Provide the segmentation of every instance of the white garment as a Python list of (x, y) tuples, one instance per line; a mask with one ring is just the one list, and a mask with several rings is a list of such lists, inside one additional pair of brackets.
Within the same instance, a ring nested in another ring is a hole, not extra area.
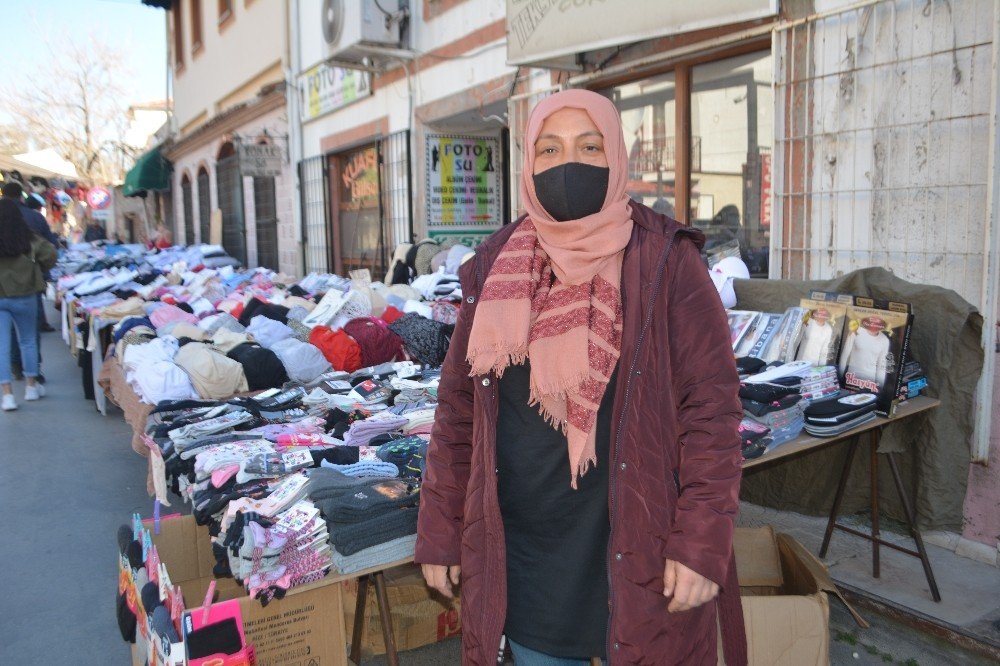
[(291, 381), (302, 383), (309, 383), (322, 374), (332, 369), (330, 364), (317, 347), (294, 338), (287, 338), (274, 344), (271, 349), (283, 364)]
[(127, 372), (137, 370), (143, 366), (165, 361), (172, 362), (178, 348), (177, 339), (169, 337), (155, 339), (143, 344), (129, 344), (125, 349), (124, 357), (121, 361), (124, 368)]
[[(200, 398), (188, 376), (179, 366), (170, 361), (157, 361), (150, 363), (144, 364), (135, 371), (127, 374), (126, 379), (144, 402), (155, 405), (162, 400), (175, 400), (196, 399)], [(149, 346), (147, 345), (130, 345), (128, 349)]]
[(811, 318), (805, 323), (803, 336), (796, 359), (809, 361), (819, 366), (826, 365), (833, 333), (832, 326), (827, 322), (821, 325)]
[(269, 349), (278, 342), (291, 337), (295, 335), (294, 330), (278, 321), (266, 317), (262, 315), (257, 315), (252, 318), (250, 324), (247, 328), (247, 333), (253, 336), (261, 346)]
[(873, 335), (861, 326), (855, 333), (850, 334), (844, 344), (840, 359), (842, 373), (852, 374), (859, 380), (876, 382), (881, 388), (884, 384), (887, 373), (887, 359), (890, 349), (890, 342), (887, 336), (881, 333)]

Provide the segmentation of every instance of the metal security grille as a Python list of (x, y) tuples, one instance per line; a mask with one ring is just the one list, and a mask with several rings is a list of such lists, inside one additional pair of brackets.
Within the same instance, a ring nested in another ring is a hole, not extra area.
[(190, 180), (185, 176), (181, 183), (183, 213), (184, 235), (183, 242), (186, 244), (193, 244), (195, 235), (194, 232), (193, 206), (192, 191)]
[(235, 154), (219, 160), (217, 164), (217, 192), (219, 204), (222, 214), (222, 244), (227, 253), (238, 260), (244, 265), (247, 263), (242, 178), (239, 167), (239, 158)]
[(330, 247), (328, 233), (328, 183), (325, 157), (317, 156), (301, 161), (298, 165), (299, 175), (304, 247), (303, 257), (305, 273), (329, 271), (330, 261)]
[[(378, 146), (381, 169), (381, 194), (383, 202), (383, 227), (386, 237), (386, 250), (389, 255), (399, 243), (412, 242), (412, 178), (409, 145), (410, 134), (408, 129), (391, 134), (380, 141)], [(383, 259), (383, 267), (387, 266), (387, 259)]]
[(794, 279), (828, 278), (867, 266), (883, 266), (906, 280), (949, 287), (980, 308), (986, 304), (985, 275), (989, 234), (988, 193), (991, 98), (995, 73), (992, 68), (993, 2), (933, 2), (926, 0), (883, 0), (779, 28), (774, 39), (776, 110), (771, 276)]
[(208, 172), (203, 169), (197, 174), (200, 243), (210, 243), (210, 218), (211, 214), (210, 195), (210, 184)]
[(257, 265), (277, 270), (278, 265), (278, 239), (276, 205), (275, 180), (273, 177), (254, 177), (253, 182), (253, 188), (255, 215), (257, 258)]

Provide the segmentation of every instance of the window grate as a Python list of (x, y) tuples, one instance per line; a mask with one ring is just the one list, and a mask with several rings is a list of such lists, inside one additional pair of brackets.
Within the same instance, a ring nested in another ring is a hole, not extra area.
[(774, 42), (776, 108), (772, 276), (793, 279), (829, 278), (869, 266), (883, 266), (905, 280), (949, 287), (980, 308), (985, 304), (984, 278), (989, 231), (987, 206), (992, 82), (993, 2), (979, 1), (959, 4), (883, 0), (777, 29)]

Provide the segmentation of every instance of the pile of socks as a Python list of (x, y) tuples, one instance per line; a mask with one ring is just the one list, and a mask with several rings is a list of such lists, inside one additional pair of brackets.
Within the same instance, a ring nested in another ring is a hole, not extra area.
[[(755, 383), (743, 382), (739, 393), (744, 412), (743, 424), (747, 429), (744, 435), (744, 459), (751, 459), (797, 437), (804, 426), (802, 397), (796, 388), (774, 383)], [(767, 429), (767, 441), (763, 442), (763, 436), (752, 438), (760, 430), (752, 426), (759, 426)]]
[(345, 574), (411, 556), (415, 540), (419, 499), (419, 485), (398, 479), (375, 479), (351, 477), (332, 469), (322, 468), (310, 471), (309, 496), (326, 518), (333, 547), (333, 564), (338, 571)]

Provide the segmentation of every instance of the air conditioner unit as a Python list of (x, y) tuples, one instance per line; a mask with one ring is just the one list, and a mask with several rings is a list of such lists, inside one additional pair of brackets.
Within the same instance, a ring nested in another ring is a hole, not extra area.
[(390, 53), (400, 48), (400, 24), (398, 16), (386, 13), (397, 12), (399, 0), (323, 0), (321, 24), (326, 47), (327, 58), (343, 63), (361, 63), (366, 59), (370, 62), (381, 61)]

